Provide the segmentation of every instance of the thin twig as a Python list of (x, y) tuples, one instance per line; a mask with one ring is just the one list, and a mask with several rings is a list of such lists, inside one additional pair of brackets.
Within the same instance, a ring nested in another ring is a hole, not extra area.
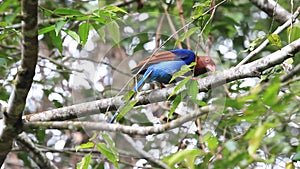
[[(165, 15), (168, 21), (169, 25), (170, 28), (172, 33), (173, 33), (174, 37), (174, 39), (178, 40), (179, 38), (178, 33), (177, 35), (178, 31), (176, 31), (176, 29), (173, 23), (172, 19), (171, 19), (167, 9), (169, 8), (165, 7), (164, 8)], [(183, 48), (182, 47), (182, 45), (179, 41), (178, 46), (179, 49)], [(185, 29), (185, 25), (183, 28)]]
[[(183, 1), (181, 0), (177, 0), (176, 3), (176, 5), (179, 11), (179, 14), (182, 26), (186, 25), (184, 17), (183, 13), (184, 15), (184, 12), (182, 6)], [(188, 37), (187, 36), (186, 41), (187, 49), (191, 49), (190, 38)], [(184, 32), (187, 33), (188, 29), (187, 27), (184, 27)]]

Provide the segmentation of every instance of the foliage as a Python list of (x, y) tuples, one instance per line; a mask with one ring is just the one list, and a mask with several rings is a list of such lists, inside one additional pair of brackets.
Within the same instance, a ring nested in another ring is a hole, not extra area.
[[(125, 104), (121, 109), (117, 121), (123, 124), (137, 127), (146, 126), (154, 126), (158, 123), (167, 123), (176, 118), (209, 106), (215, 109), (179, 127), (162, 133), (145, 136), (133, 136), (136, 145), (132, 147), (121, 133), (106, 133), (102, 131), (83, 131), (63, 130), (45, 129), (26, 131), (36, 143), (37, 147), (43, 147), (59, 168), (67, 167), (78, 168), (103, 168), (108, 165), (118, 168), (139, 167), (159, 167), (151, 159), (136, 153), (136, 149), (141, 149), (156, 159), (166, 164), (171, 168), (232, 168), (279, 167), (295, 168), (300, 158), (299, 134), (299, 102), (300, 92), (299, 73), (285, 82), (281, 81), (282, 76), (290, 72), (291, 68), (300, 64), (299, 52), (292, 59), (264, 71), (259, 78), (240, 79), (204, 93), (198, 93), (198, 82), (189, 75), (177, 83), (175, 89), (165, 103), (156, 103), (137, 107), (131, 90), (134, 84), (130, 69), (139, 61), (152, 54), (159, 46), (161, 50), (170, 50), (181, 46), (185, 48), (190, 47), (199, 55), (211, 55), (216, 62), (220, 71), (236, 65), (248, 54), (259, 46), (266, 38), (271, 42), (264, 50), (253, 57), (252, 61), (271, 53), (299, 38), (300, 27), (298, 23), (278, 34), (272, 34), (279, 24), (247, 0), (229, 1), (222, 4), (214, 11), (207, 12), (212, 6), (211, 0), (185, 1), (181, 4), (183, 12), (182, 16), (176, 5), (176, 1), (134, 1), (122, 4), (126, 1), (99, 1), (95, 2), (81, 1), (58, 1), (42, 0), (39, 7), (39, 45), (40, 55), (32, 89), (27, 99), (28, 103), (24, 113), (33, 113), (97, 99), (109, 98), (124, 93)], [(7, 104), (21, 58), (22, 41), (20, 1), (7, 0), (0, 3), (0, 98), (1, 104)], [(172, 77), (171, 81), (178, 79), (192, 71), (191, 66), (185, 66)], [(31, 160), (24, 152), (16, 152), (26, 167), (33, 167)], [(104, 121), (104, 114), (75, 119), (79, 121)], [(289, 4), (279, 1), (279, 5), (291, 12)], [(294, 7), (299, 6), (299, 1), (294, 1)], [(172, 27), (180, 31), (175, 33)], [(70, 161), (67, 165), (61, 161)], [(182, 17), (186, 25), (182, 25)]]

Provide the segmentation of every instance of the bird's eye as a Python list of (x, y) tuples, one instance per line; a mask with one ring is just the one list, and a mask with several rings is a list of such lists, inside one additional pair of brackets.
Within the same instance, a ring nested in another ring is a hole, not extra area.
[(205, 61), (207, 63), (211, 62), (210, 61), (209, 58), (206, 58)]

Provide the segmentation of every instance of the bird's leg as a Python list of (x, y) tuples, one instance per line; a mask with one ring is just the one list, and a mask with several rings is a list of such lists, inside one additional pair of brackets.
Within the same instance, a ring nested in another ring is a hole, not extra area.
[(160, 87), (161, 89), (166, 87), (167, 86), (163, 85), (163, 83), (160, 83)]

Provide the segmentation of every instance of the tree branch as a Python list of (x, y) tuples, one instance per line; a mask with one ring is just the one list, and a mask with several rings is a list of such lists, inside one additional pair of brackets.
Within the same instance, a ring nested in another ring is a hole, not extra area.
[[(290, 13), (281, 6), (276, 2), (273, 0), (262, 1), (260, 0), (248, 0), (251, 2), (255, 5), (260, 9), (265, 12), (271, 17), (275, 19), (278, 23), (283, 24), (290, 18), (292, 14)], [(299, 22), (298, 20), (297, 22)]]
[(45, 128), (58, 129), (65, 129), (80, 130), (84, 129), (101, 131), (118, 132), (118, 131), (124, 133), (132, 135), (142, 135), (157, 134), (162, 133), (168, 130), (173, 129), (182, 125), (182, 124), (187, 122), (199, 116), (205, 115), (206, 114), (210, 112), (212, 108), (211, 108), (207, 106), (200, 108), (200, 111), (195, 111), (197, 112), (190, 113), (185, 116), (179, 118), (168, 123), (159, 125), (142, 127), (128, 126), (117, 124), (109, 124), (105, 122), (81, 122), (67, 121), (59, 122), (61, 121), (45, 122), (29, 122), (24, 125), (25, 129), (25, 130)]
[(17, 140), (22, 146), (23, 144), (22, 149), (26, 150), (26, 151), (30, 157), (31, 158), (35, 161), (40, 168), (54, 169), (58, 169), (57, 168), (46, 156), (43, 152), (39, 150), (27, 135), (23, 132), (24, 133), (19, 134), (18, 138), (17, 136)]
[[(199, 86), (198, 85), (199, 91), (206, 91), (211, 88), (239, 79), (250, 77), (255, 77), (260, 76), (261, 72), (275, 65), (282, 63), (286, 59), (291, 57), (300, 50), (300, 39), (297, 40), (277, 51), (265, 57), (244, 65), (238, 67), (234, 67), (217, 73), (198, 80)], [(89, 102), (79, 104), (47, 111), (42, 112), (34, 114), (30, 114), (23, 117), (26, 122), (41, 121), (60, 121), (95, 114), (104, 113), (108, 111), (114, 111), (124, 102), (121, 100), (122, 96), (117, 96), (119, 97), (110, 98)], [(175, 89), (175, 87), (171, 87), (167, 88), (149, 91), (141, 92), (140, 91), (140, 95), (136, 96), (137, 103), (136, 106), (141, 105), (149, 104), (149, 103), (165, 101)]]
[(22, 28), (23, 34), (23, 46), (21, 63), (16, 77), (14, 88), (11, 94), (9, 99), (7, 111), (4, 115), (4, 119), (5, 127), (0, 129), (0, 165), (2, 165), (8, 153), (11, 149), (13, 140), (20, 133), (22, 125), (22, 113), (24, 109), (27, 95), (31, 87), (35, 73), (35, 68), (37, 63), (38, 49), (38, 41), (37, 14), (38, 0), (22, 0), (22, 9), (23, 19), (24, 23)]

